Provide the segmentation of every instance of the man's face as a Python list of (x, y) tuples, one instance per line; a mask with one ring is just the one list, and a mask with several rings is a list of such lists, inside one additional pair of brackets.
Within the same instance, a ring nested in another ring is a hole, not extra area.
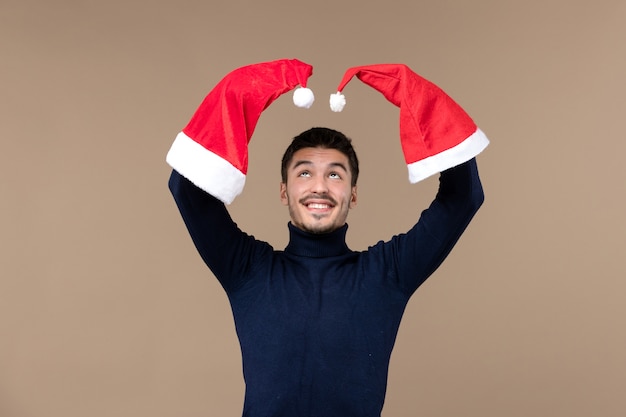
[(351, 186), (351, 175), (347, 156), (335, 149), (317, 148), (304, 148), (295, 152), (287, 168), (287, 183), (280, 183), (280, 197), (283, 204), (288, 206), (292, 223), (300, 229), (313, 233), (325, 233), (333, 231), (345, 224), (349, 209), (356, 205), (356, 186)]

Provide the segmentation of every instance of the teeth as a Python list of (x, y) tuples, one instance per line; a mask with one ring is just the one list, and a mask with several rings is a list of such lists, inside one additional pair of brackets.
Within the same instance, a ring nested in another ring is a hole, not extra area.
[(324, 209), (329, 208), (329, 205), (325, 204), (316, 203), (312, 203), (308, 205), (309, 208), (318, 209)]

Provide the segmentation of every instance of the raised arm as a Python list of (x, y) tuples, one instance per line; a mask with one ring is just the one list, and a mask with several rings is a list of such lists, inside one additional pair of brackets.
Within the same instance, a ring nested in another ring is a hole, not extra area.
[(411, 68), (402, 64), (378, 64), (351, 68), (347, 70), (338, 88), (338, 92), (355, 76), (366, 84), (381, 92), (388, 101), (400, 108), (400, 139), (409, 174), (409, 180), (414, 183), (440, 172), (440, 187), (435, 199), (427, 210), (423, 212), (419, 221), (408, 233), (394, 237), (389, 243), (380, 245), (382, 262), (392, 270), (384, 272), (410, 294), (441, 264), (463, 232), (483, 201), (483, 193), (477, 169), (475, 157), (488, 146), (489, 140), (464, 110), (438, 86), (414, 72)]
[[(254, 262), (270, 250), (269, 245), (255, 240), (238, 229), (223, 204), (229, 204), (242, 192), (247, 174), (248, 144), (262, 111), (280, 95), (298, 86), (299, 97), (309, 90), (305, 88), (307, 79), (312, 73), (312, 66), (294, 59), (285, 59), (250, 65), (236, 69), (225, 76), (206, 96), (187, 125), (176, 137), (165, 159), (174, 170), (170, 176), (169, 186), (188, 230), (201, 257), (220, 281), (227, 291), (237, 288), (245, 281), (247, 272)], [(296, 101), (294, 96), (294, 104), (306, 107), (307, 102)]]
[(387, 258), (395, 259), (395, 276), (400, 287), (409, 294), (413, 293), (441, 264), (451, 251), (484, 201), (484, 194), (478, 172), (476, 160), (472, 159), (455, 167), (446, 170), (441, 173), (439, 189), (435, 198), (427, 209), (423, 211), (416, 225), (408, 233), (396, 236), (384, 246)]
[(169, 180), (169, 187), (189, 233), (197, 250), (201, 257), (220, 282), (227, 292), (235, 290), (244, 284), (247, 273), (256, 260), (268, 255), (272, 248), (267, 244), (256, 240), (239, 229), (230, 216), (224, 204), (216, 198), (202, 190), (185, 178), (174, 169)]

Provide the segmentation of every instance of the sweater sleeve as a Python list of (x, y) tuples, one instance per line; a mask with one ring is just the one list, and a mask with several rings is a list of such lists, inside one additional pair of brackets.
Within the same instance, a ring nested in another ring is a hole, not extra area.
[(246, 278), (258, 259), (262, 259), (272, 251), (271, 246), (264, 242), (258, 241), (240, 230), (230, 216), (224, 204), (216, 198), (197, 187), (190, 181), (173, 169), (168, 185), (194, 244), (199, 254), (227, 292), (231, 292), (242, 286), (246, 282)]
[(448, 255), (484, 201), (484, 195), (475, 158), (442, 172), (439, 181), (439, 188), (434, 200), (427, 209), (423, 211), (418, 222), (410, 231), (405, 234), (397, 236), (392, 239), (391, 244), (397, 268), (397, 277), (403, 290), (412, 293), (437, 269)]

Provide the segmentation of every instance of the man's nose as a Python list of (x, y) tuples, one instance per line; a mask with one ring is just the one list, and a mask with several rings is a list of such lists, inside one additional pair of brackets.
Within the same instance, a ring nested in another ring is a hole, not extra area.
[(327, 180), (324, 176), (316, 176), (313, 181), (311, 191), (317, 193), (325, 193), (328, 191), (328, 187)]

